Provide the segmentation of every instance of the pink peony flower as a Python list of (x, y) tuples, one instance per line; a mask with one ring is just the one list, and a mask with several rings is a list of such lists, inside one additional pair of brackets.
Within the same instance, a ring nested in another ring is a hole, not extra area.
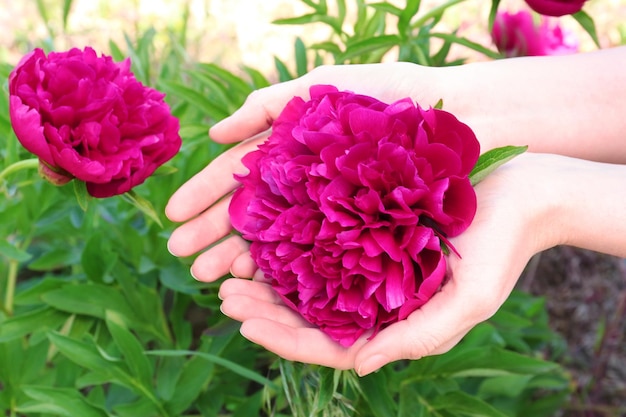
[(446, 272), (445, 246), (449, 237), (457, 235), (468, 227), (476, 211), (476, 196), (468, 177), (479, 156), (479, 143), (470, 128), (445, 111), (435, 109), (423, 110), (408, 98), (388, 105), (371, 97), (340, 91), (331, 86), (313, 86), (309, 102), (295, 96), (274, 123), (271, 135), (257, 150), (246, 155), (243, 161), (251, 173), (237, 178), (243, 184), (234, 194), (229, 209), (233, 226), (250, 242), (252, 257), (285, 303), (342, 345), (349, 346), (368, 330), (375, 333), (383, 327), (406, 317), (429, 300), (441, 286)]
[(547, 18), (542, 16), (540, 22), (536, 23), (531, 13), (527, 11), (520, 11), (516, 13), (500, 12), (496, 15), (492, 32), (492, 37), (497, 48), (505, 57), (533, 56), (558, 55), (572, 54), (578, 52), (578, 41), (573, 33), (561, 28), (557, 23), (553, 23)]
[(526, 3), (536, 12), (543, 15), (559, 17), (560, 16), (577, 13), (582, 9), (586, 0), (526, 0)]
[(140, 84), (130, 70), (130, 59), (117, 64), (109, 56), (98, 57), (93, 49), (87, 48), (82, 51), (75, 48), (66, 52), (46, 54), (39, 48), (24, 57), (10, 75), (9, 82), (11, 123), (18, 139), (26, 149), (39, 157), (42, 174), (56, 184), (61, 184), (75, 178), (86, 182), (88, 192), (94, 197), (107, 197), (124, 193), (145, 180), (161, 165), (172, 158), (180, 149), (179, 123), (163, 100), (164, 94)]

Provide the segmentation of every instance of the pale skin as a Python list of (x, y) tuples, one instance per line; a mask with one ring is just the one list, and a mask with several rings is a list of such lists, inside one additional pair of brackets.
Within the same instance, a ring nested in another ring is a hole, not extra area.
[[(491, 317), (508, 297), (528, 260), (536, 253), (556, 245), (568, 244), (626, 258), (626, 124), (624, 114), (626, 103), (626, 47), (567, 57), (521, 58), (435, 70), (405, 63), (319, 68), (299, 79), (256, 91), (238, 111), (211, 129), (210, 138), (221, 143), (243, 142), (222, 155), (183, 185), (172, 197), (165, 211), (170, 220), (184, 223), (172, 233), (168, 246), (175, 256), (187, 256), (201, 252), (191, 267), (193, 276), (202, 281), (214, 281), (230, 272), (237, 278), (226, 279), (220, 286), (221, 310), (227, 315), (242, 322), (241, 332), (246, 338), (287, 359), (345, 369), (354, 369), (362, 376), (398, 359), (415, 359), (444, 352), (454, 346), (473, 326)], [(405, 319), (386, 328), (369, 341), (365, 335), (349, 348), (341, 347), (284, 305), (257, 271), (244, 240), (232, 234), (227, 211), (230, 193), (237, 185), (232, 173), (244, 173), (240, 158), (266, 137), (266, 131), (289, 99), (295, 95), (306, 97), (309, 84), (330, 84), (389, 102), (409, 95), (423, 106), (433, 105), (442, 97), (445, 108), (474, 129), (483, 151), (503, 145), (529, 145), (530, 151), (501, 167), (477, 186), (478, 210), (472, 225), (452, 242), (463, 258), (448, 257), (448, 283), (424, 306)]]

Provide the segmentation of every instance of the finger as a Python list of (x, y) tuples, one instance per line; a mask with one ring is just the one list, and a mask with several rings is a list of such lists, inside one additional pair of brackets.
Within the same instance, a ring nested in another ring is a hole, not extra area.
[(219, 297), (223, 300), (221, 308), (224, 314), (242, 322), (241, 332), (243, 336), (286, 359), (329, 366), (341, 369), (349, 369), (353, 367), (354, 354), (365, 341), (364, 336), (350, 348), (344, 348), (332, 340), (318, 329), (302, 318), (300, 314), (286, 306), (280, 297), (268, 284), (259, 282), (240, 279), (228, 279), (220, 285)]
[(360, 376), (366, 375), (391, 362), (401, 359), (418, 359), (430, 355), (443, 353), (455, 345), (473, 326), (489, 317), (494, 309), (487, 303), (468, 304), (468, 300), (489, 300), (490, 298), (478, 289), (472, 292), (465, 288), (460, 288), (455, 281), (449, 281), (429, 302), (408, 316), (406, 320), (395, 323), (384, 329), (365, 345), (358, 354), (355, 361), (355, 368)]
[(241, 161), (246, 154), (254, 150), (264, 140), (267, 135), (260, 135), (244, 142), (226, 151), (217, 157), (201, 171), (188, 180), (171, 196), (165, 209), (166, 216), (171, 220), (177, 222), (185, 221), (199, 214), (238, 186), (238, 182), (232, 174), (244, 174), (246, 170)]
[(207, 282), (212, 282), (228, 274), (234, 259), (241, 254), (247, 252), (249, 247), (248, 243), (239, 236), (232, 236), (212, 247), (197, 257), (191, 267), (191, 273), (194, 278), (200, 281)]
[(320, 365), (344, 370), (354, 368), (354, 355), (360, 346), (367, 340), (363, 337), (348, 349), (343, 347), (316, 328), (304, 327), (293, 327), (283, 323), (264, 318), (252, 318), (243, 322), (240, 331), (245, 338), (288, 360)]
[(257, 266), (251, 257), (249, 251), (238, 256), (233, 262), (231, 268), (231, 274), (236, 277), (241, 278), (251, 278), (255, 274), (257, 270)]
[(299, 314), (284, 304), (277, 304), (261, 300), (255, 297), (244, 295), (232, 295), (223, 299), (220, 309), (222, 313), (229, 317), (241, 322), (251, 319), (262, 318), (274, 321), (292, 327), (312, 327), (312, 325), (304, 320)]
[(214, 141), (222, 143), (230, 143), (240, 141), (264, 131), (270, 128), (273, 122), (278, 116), (288, 102), (296, 95), (307, 99), (309, 95), (308, 86), (299, 79), (274, 85), (252, 92), (248, 97), (243, 105), (229, 117), (219, 122), (210, 129), (209, 134)]
[(234, 295), (247, 295), (262, 301), (275, 304), (285, 304), (278, 294), (271, 286), (266, 283), (236, 278), (226, 279), (220, 286), (219, 293), (219, 298), (223, 300)]
[(249, 319), (256, 318), (265, 318), (279, 322), (292, 327), (313, 327), (301, 315), (286, 305), (281, 298), (271, 286), (266, 283), (235, 278), (226, 280), (220, 287), (219, 298), (222, 299), (221, 310), (224, 314), (234, 319), (242, 322)]
[(173, 231), (168, 241), (168, 250), (175, 256), (189, 256), (206, 248), (226, 236), (232, 230), (228, 210), (231, 197), (221, 200), (212, 207), (193, 219), (185, 223)]

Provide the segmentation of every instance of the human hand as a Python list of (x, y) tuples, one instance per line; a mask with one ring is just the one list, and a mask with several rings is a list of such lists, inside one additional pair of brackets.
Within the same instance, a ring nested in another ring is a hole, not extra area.
[[(493, 315), (509, 295), (528, 260), (536, 252), (556, 244), (561, 237), (549, 226), (553, 223), (549, 181), (550, 156), (538, 155), (523, 155), (503, 166), (477, 186), (478, 210), (471, 227), (451, 241), (463, 258), (448, 256), (448, 280), (431, 300), (404, 320), (393, 324), (379, 332), (372, 340), (367, 340), (368, 335), (362, 337), (351, 347), (345, 349), (284, 304), (268, 283), (264, 282), (252, 263), (238, 270), (240, 278), (225, 280), (220, 289), (223, 313), (242, 322), (241, 333), (247, 338), (286, 359), (323, 365), (341, 369), (355, 368), (360, 375), (367, 374), (390, 362), (401, 359), (416, 359), (430, 355), (443, 353), (453, 347), (472, 327)], [(242, 279), (255, 275), (255, 280)]]
[[(237, 146), (225, 152), (179, 188), (171, 198), (166, 208), (166, 215), (173, 221), (186, 222), (173, 232), (168, 243), (169, 250), (176, 256), (188, 256), (209, 249), (196, 258), (191, 268), (192, 275), (201, 281), (212, 281), (225, 275), (231, 268), (234, 272), (249, 267), (249, 258), (245, 256), (248, 244), (237, 236), (227, 237), (232, 230), (228, 216), (229, 194), (238, 185), (232, 174), (245, 172), (240, 158), (252, 150), (267, 137), (267, 130), (291, 98), (299, 95), (307, 100), (311, 84), (332, 84), (343, 90), (349, 90), (372, 96), (384, 101), (390, 102), (409, 96), (426, 106), (435, 104), (441, 98), (437, 94), (435, 73), (433, 69), (408, 63), (390, 63), (383, 64), (319, 67), (302, 77), (295, 80), (279, 84), (254, 92), (240, 109), (231, 116), (214, 126), (210, 131), (210, 135), (216, 142), (227, 143), (242, 142)], [(421, 80), (418, 87), (417, 79)]]

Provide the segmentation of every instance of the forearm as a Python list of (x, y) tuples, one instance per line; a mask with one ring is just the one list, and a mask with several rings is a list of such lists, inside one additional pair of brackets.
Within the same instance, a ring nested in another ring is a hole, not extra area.
[(443, 69), (439, 73), (438, 86), (443, 92), (444, 108), (453, 113), (473, 128), (485, 149), (507, 145), (528, 145), (533, 152), (552, 153), (605, 162), (626, 163), (626, 63), (626, 46), (584, 54), (554, 57), (529, 57), (477, 63)]
[(552, 196), (556, 206), (554, 221), (559, 230), (560, 244), (566, 244), (626, 258), (626, 165), (607, 164), (580, 160), (570, 159), (561, 161), (554, 179), (547, 179), (547, 183), (552, 183), (548, 192), (552, 191)]

